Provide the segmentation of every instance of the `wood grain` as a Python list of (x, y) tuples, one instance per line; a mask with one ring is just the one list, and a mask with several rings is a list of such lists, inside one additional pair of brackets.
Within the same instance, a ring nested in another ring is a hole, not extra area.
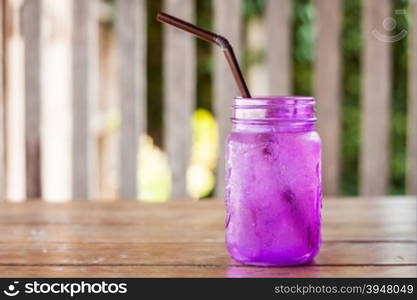
[(219, 277), (324, 277), (360, 277), (364, 278), (375, 277), (416, 277), (416, 266), (313, 266), (274, 268), (263, 268), (228, 266), (99, 266), (31, 266), (21, 266), (11, 265), (9, 266), (0, 266), (0, 276), (15, 277), (113, 277), (117, 278), (124, 277), (155, 277), (159, 278), (172, 277), (206, 278)]
[(315, 44), (314, 85), (314, 92), (316, 99), (318, 121), (317, 125), (318, 131), (322, 139), (322, 143), (323, 173), (323, 193), (329, 195), (338, 195), (340, 184), (341, 120), (341, 95), (340, 91), (341, 75), (341, 52), (340, 39), (342, 14), (341, 1), (337, 0), (315, 0), (317, 17), (316, 21), (317, 35)]
[[(195, 105), (196, 76), (195, 72), (196, 56), (195, 37), (170, 26), (164, 26), (164, 126), (164, 145), (167, 152), (172, 174), (172, 189), (171, 196), (175, 199), (184, 199), (187, 197), (186, 185), (186, 173), (190, 161), (191, 145), (191, 118)], [(165, 0), (164, 11), (192, 23), (195, 23), (195, 17), (194, 0)]]
[(116, 14), (116, 28), (118, 40), (118, 54), (119, 66), (118, 70), (119, 78), (119, 100), (122, 120), (121, 127), (119, 149), (119, 160), (120, 164), (119, 179), (120, 190), (119, 194), (121, 198), (130, 200), (137, 199), (138, 194), (137, 179), (137, 164), (138, 146), (140, 133), (144, 132), (145, 128), (145, 87), (146, 73), (145, 48), (146, 27), (145, 2), (142, 0), (120, 0), (116, 2), (117, 11)]
[(267, 42), (266, 57), (268, 69), (268, 82), (270, 95), (287, 95), (291, 94), (292, 86), (291, 87), (292, 75), (291, 52), (292, 48), (291, 29), (292, 25), (291, 21), (292, 13), (292, 0), (267, 0), (266, 5)]
[[(225, 59), (223, 52), (215, 46), (214, 51), (214, 97), (213, 101), (214, 105), (214, 110), (218, 124), (219, 132), (219, 157), (217, 167), (216, 195), (223, 198), (224, 192), (225, 164), (224, 150), (225, 146), (224, 141), (229, 133), (231, 126), (230, 118), (231, 116), (231, 104), (232, 98), (239, 95), (237, 88)], [(238, 59), (241, 53), (241, 33), (242, 29), (241, 10), (241, 0), (214, 0), (214, 31), (225, 36), (232, 46)]]
[(417, 2), (415, 1), (410, 2), (411, 16), (409, 39), (409, 45), (410, 49), (409, 54), (409, 67), (408, 100), (407, 146), (407, 162), (406, 185), (406, 190), (408, 194), (417, 194)]
[(388, 184), (389, 160), (389, 128), (390, 106), (391, 74), (390, 56), (391, 50), (390, 43), (382, 40), (377, 33), (384, 34), (384, 29), (382, 28), (383, 20), (391, 14), (391, 0), (369, 0), (363, 2), (363, 28), (362, 33), (363, 37), (362, 70), (363, 81), (361, 107), (362, 112), (361, 129), (360, 172), (360, 194), (365, 196), (374, 195), (383, 195), (387, 193)]
[[(182, 203), (170, 202), (163, 203), (121, 202), (122, 201), (100, 203), (100, 205), (76, 202), (72, 203), (61, 203), (52, 205), (42, 202), (20, 204), (4, 203), (0, 204), (0, 224), (7, 225), (69, 225), (73, 224), (122, 225), (164, 224), (164, 220), (171, 219), (176, 222), (171, 223), (180, 226), (184, 223), (197, 223), (201, 226), (213, 224), (221, 228), (220, 222), (224, 216), (224, 203), (220, 200), (205, 200)], [(416, 199), (412, 196), (407, 197), (339, 198), (324, 198), (322, 215), (325, 223), (342, 225), (347, 223), (351, 226), (367, 224), (387, 225), (404, 224), (411, 224), (416, 222)]]
[[(111, 242), (118, 243), (127, 241), (136, 242), (146, 241), (153, 242), (192, 242), (197, 240), (204, 241), (215, 241), (219, 242), (224, 240), (223, 225), (223, 217), (221, 214), (215, 221), (209, 221), (205, 224), (194, 225), (192, 221), (165, 221), (166, 224), (158, 224), (146, 223), (138, 225), (136, 224), (131, 225), (129, 224), (120, 225), (116, 224), (109, 225), (105, 224), (58, 224), (40, 225), (34, 224), (29, 226), (18, 224), (0, 226), (0, 231), (9, 233), (0, 237), (0, 242), (22, 242), (28, 239), (34, 242), (38, 241), (49, 242), (81, 241), (100, 242)], [(403, 242), (416, 241), (416, 234), (415, 223), (384, 224), (381, 222), (377, 223), (361, 223), (357, 224), (347, 223), (324, 223), (323, 238), (327, 241), (365, 241)], [(185, 226), (189, 230), (184, 230)]]
[(4, 199), (6, 194), (5, 188), (6, 184), (5, 175), (6, 175), (5, 168), (5, 122), (4, 113), (5, 109), (4, 88), (4, 47), (3, 20), (4, 22), (3, 14), (5, 7), (5, 1), (1, 1), (0, 4), (0, 198)]
[(0, 274), (20, 276), (82, 276), (225, 277), (257, 277), (274, 276), (294, 277), (298, 276), (309, 277), (325, 276), (330, 277), (387, 277), (414, 276), (416, 265), (416, 199), (412, 197), (394, 197), (390, 198), (339, 199), (325, 200), (323, 211), (323, 241), (320, 253), (312, 264), (294, 268), (266, 268), (246, 267), (230, 259), (224, 245), (224, 204), (221, 200), (192, 202), (175, 201), (157, 204), (123, 201), (105, 203), (93, 202), (78, 202), (55, 204), (40, 202), (30, 202), (23, 204), (0, 203)]
[[(99, 32), (100, 47), (99, 52), (99, 80), (100, 84), (99, 93), (99, 111), (115, 111), (119, 106), (118, 96), (119, 94), (119, 83), (117, 71), (118, 65), (117, 40), (114, 34), (114, 28), (99, 25)], [(116, 183), (119, 176), (114, 176), (118, 167), (119, 155), (118, 149), (119, 143), (119, 134), (109, 134), (108, 130), (99, 134), (97, 144), (97, 154), (96, 163), (98, 174), (100, 174), (97, 179), (98, 190), (97, 195), (93, 195), (92, 198), (111, 199), (115, 199), (117, 195), (117, 188)]]
[(41, 86), (40, 78), (41, 66), (41, 1), (33, 0), (25, 0), (23, 7), (22, 23), (25, 48), (25, 128), (26, 150), (26, 196), (29, 198), (39, 198), (41, 195), (40, 142)]
[(90, 133), (90, 117), (92, 113), (93, 97), (97, 96), (97, 79), (96, 58), (98, 54), (98, 38), (97, 33), (98, 26), (97, 13), (96, 15), (97, 4), (95, 0), (91, 1), (73, 0), (72, 29), (72, 94), (73, 116), (72, 171), (73, 191), (72, 191), (74, 199), (86, 199), (90, 197), (91, 193), (92, 178), (94, 174), (92, 160), (92, 137)]
[(21, 24), (22, 1), (7, 0), (3, 1), (4, 7), (4, 52), (4, 56), (5, 108), (4, 116), (5, 118), (5, 141), (6, 163), (6, 199), (13, 201), (23, 201), (26, 197), (26, 181), (25, 150), (25, 125), (24, 121), (25, 117), (24, 100), (24, 49)]
[[(241, 264), (233, 261), (228, 255), (223, 241), (191, 242), (94, 242), (85, 238), (85, 242), (53, 242), (30, 240), (26, 242), (13, 242), (1, 243), (0, 254), (0, 265), (14, 264), (19, 265), (31, 264), (44, 265), (55, 265), (59, 264), (70, 265), (172, 265), (194, 265), (198, 266), (205, 265), (229, 265), (236, 266)], [(324, 242), (319, 254), (313, 263), (318, 266), (339, 265), (409, 265), (416, 264), (416, 246), (414, 242), (406, 243), (392, 243), (382, 242), (368, 243), (336, 242), (328, 243)]]

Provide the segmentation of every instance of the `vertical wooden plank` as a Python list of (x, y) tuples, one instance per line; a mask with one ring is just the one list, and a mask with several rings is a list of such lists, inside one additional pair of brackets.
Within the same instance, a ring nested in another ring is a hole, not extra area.
[(390, 55), (391, 51), (390, 43), (381, 39), (379, 33), (383, 36), (385, 32), (382, 26), (384, 18), (389, 17), (391, 12), (391, 0), (369, 0), (363, 2), (363, 30), (362, 77), (363, 79), (361, 112), (362, 116), (361, 127), (360, 175), (360, 194), (366, 196), (386, 194), (388, 183), (389, 157), (389, 119), (391, 76)]
[(323, 190), (326, 195), (337, 195), (339, 192), (340, 178), (340, 143), (341, 121), (340, 111), (341, 103), (340, 83), (341, 79), (341, 59), (340, 36), (341, 22), (342, 18), (341, 11), (341, 0), (316, 0), (316, 24), (317, 34), (315, 46), (314, 77), (314, 91), (317, 103), (318, 123), (318, 130), (322, 139), (323, 147), (322, 157), (323, 163)]
[(90, 116), (92, 113), (92, 107), (97, 88), (96, 81), (97, 74), (95, 69), (97, 56), (97, 29), (98, 23), (96, 17), (96, 2), (91, 0), (87, 1), (81, 0), (74, 0), (73, 5), (72, 48), (72, 94), (73, 116), (73, 138), (72, 159), (73, 163), (72, 167), (73, 197), (76, 199), (86, 199), (90, 196), (93, 172), (92, 157), (92, 139), (90, 127)]
[(4, 80), (3, 74), (4, 68), (4, 40), (3, 29), (5, 1), (1, 1), (0, 4), (0, 201), (4, 201), (6, 193), (5, 192), (5, 185), (6, 181), (5, 174), (6, 176), (5, 167), (5, 133), (4, 110), (5, 106), (4, 91), (4, 86), (3, 88)]
[(146, 72), (145, 57), (146, 27), (145, 4), (143, 0), (117, 0), (117, 31), (119, 50), (119, 66), (120, 92), (119, 97), (122, 121), (121, 122), (120, 145), (120, 173), (119, 177), (120, 191), (120, 197), (124, 199), (136, 199), (138, 194), (137, 181), (137, 170), (138, 138), (139, 134), (144, 131), (145, 125), (145, 88)]
[(42, 190), (43, 198), (49, 201), (66, 201), (72, 199), (72, 123), (71, 82), (71, 37), (72, 1), (68, 0), (57, 1), (53, 0), (42, 0), (42, 7), (41, 27), (42, 33), (41, 53), (42, 59), (42, 83), (41, 142), (41, 150)]
[(21, 21), (21, 17), (20, 12), (23, 1), (6, 0), (5, 5), (5, 46), (5, 91), (6, 109), (5, 113), (6, 123), (6, 199), (13, 201), (21, 201), (26, 198), (25, 177), (25, 139), (24, 116), (25, 112), (24, 107), (24, 48), (20, 25)]
[(408, 101), (408, 109), (407, 154), (407, 163), (406, 186), (406, 192), (409, 194), (417, 194), (417, 1), (412, 1), (410, 4), (411, 13), (410, 34), (410, 41), (409, 45), (410, 49), (409, 54), (409, 82), (408, 86), (409, 90)]
[[(118, 116), (118, 94), (117, 57), (117, 50), (116, 37), (112, 29), (102, 23), (99, 31), (100, 51), (99, 75), (100, 87), (99, 92), (100, 106), (100, 110), (106, 113), (107, 116), (112, 116), (113, 120)], [(99, 177), (99, 199), (114, 199), (117, 197), (119, 176), (118, 168), (119, 162), (119, 132), (112, 128), (108, 128), (98, 136), (98, 162), (97, 162)], [(101, 6), (100, 9), (104, 10), (106, 7)]]
[[(169, 161), (172, 172), (172, 199), (184, 199), (187, 197), (186, 184), (186, 173), (190, 158), (191, 138), (191, 117), (195, 104), (195, 95), (196, 83), (195, 66), (196, 56), (195, 41), (193, 36), (186, 34), (173, 27), (164, 26), (164, 139), (164, 144), (167, 151)], [(169, 13), (180, 18), (188, 21), (194, 24), (194, 0), (165, 0), (164, 10)]]
[[(225, 166), (225, 159), (224, 155), (225, 145), (225, 140), (230, 130), (231, 126), (230, 119), (232, 98), (239, 95), (237, 88), (222, 52), (217, 47), (213, 49), (214, 51), (214, 109), (219, 129), (219, 156), (217, 170), (216, 194), (219, 198), (224, 196)], [(241, 32), (242, 28), (241, 9), (241, 0), (214, 0), (214, 31), (226, 37), (234, 48), (237, 57), (240, 57), (241, 47)]]
[(292, 40), (291, 35), (292, 0), (267, 0), (266, 5), (267, 40), (268, 42), (266, 51), (267, 59), (269, 93), (272, 95), (287, 95), (291, 93), (292, 66), (291, 49)]
[(25, 0), (23, 6), (23, 13), (22, 18), (24, 42), (25, 46), (25, 115), (26, 159), (26, 195), (28, 199), (40, 198), (41, 196), (40, 141), (40, 130), (41, 92), (40, 80), (41, 64), (40, 50), (41, 34), (40, 24), (41, 8), (41, 1), (35, 0)]
[[(244, 44), (244, 48), (247, 53), (253, 53), (250, 55), (259, 56), (263, 56), (269, 45), (267, 33), (267, 22), (266, 18), (251, 18), (245, 25), (244, 31), (245, 37)], [(269, 78), (270, 80), (269, 68), (267, 59), (262, 59), (256, 61), (247, 68), (245, 76), (247, 83), (251, 88), (250, 91), (252, 95), (266, 95), (270, 94), (270, 89)]]

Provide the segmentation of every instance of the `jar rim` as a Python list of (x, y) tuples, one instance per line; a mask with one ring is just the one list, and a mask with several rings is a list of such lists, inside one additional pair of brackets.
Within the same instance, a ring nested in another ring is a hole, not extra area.
[(249, 125), (270, 125), (276, 127), (292, 127), (294, 128), (314, 125), (317, 119), (315, 115), (315, 98), (308, 96), (257, 96), (252, 98), (237, 97), (233, 98), (232, 108), (233, 107), (231, 120), (233, 124), (242, 123)]
[(233, 98), (234, 104), (239, 105), (269, 105), (314, 105), (315, 101), (314, 97), (309, 96), (293, 95), (286, 95), (274, 96), (268, 95), (270, 96), (255, 96), (250, 98), (238, 96)]

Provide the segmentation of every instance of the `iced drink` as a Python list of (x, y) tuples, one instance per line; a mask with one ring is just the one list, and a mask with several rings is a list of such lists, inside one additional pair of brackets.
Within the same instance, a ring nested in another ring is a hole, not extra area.
[(288, 96), (284, 97), (268, 97), (244, 99), (234, 98), (232, 122), (234, 127), (227, 140), (226, 159), (226, 242), (229, 253), (235, 260), (247, 264), (272, 266), (304, 264), (310, 262), (319, 251), (321, 219), (320, 213), (322, 197), (321, 192), (321, 144), (319, 136), (315, 130), (314, 98)]

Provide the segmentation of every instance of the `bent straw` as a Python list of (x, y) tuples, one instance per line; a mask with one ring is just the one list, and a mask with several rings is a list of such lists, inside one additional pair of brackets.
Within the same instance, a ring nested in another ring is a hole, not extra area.
[(246, 98), (251, 98), (251, 96), (248, 89), (239, 66), (235, 55), (233, 49), (227, 39), (221, 36), (203, 29), (165, 13), (159, 12), (157, 15), (157, 20), (176, 27), (180, 29), (188, 32), (202, 39), (215, 44), (221, 47), (231, 70), (236, 83), (242, 96)]

